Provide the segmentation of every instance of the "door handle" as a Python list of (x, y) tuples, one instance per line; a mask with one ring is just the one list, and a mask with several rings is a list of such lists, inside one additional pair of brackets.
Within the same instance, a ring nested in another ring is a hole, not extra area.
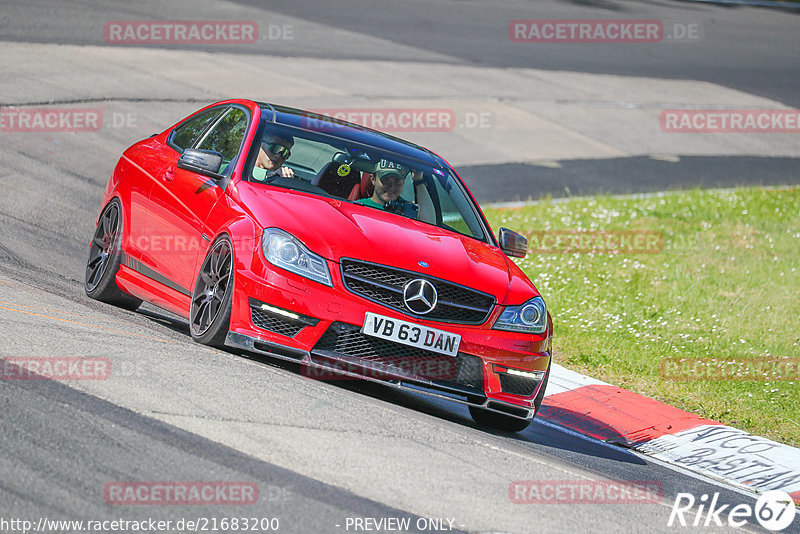
[(174, 177), (174, 171), (175, 170), (170, 167), (162, 174), (162, 179), (167, 182), (169, 182), (173, 181)]

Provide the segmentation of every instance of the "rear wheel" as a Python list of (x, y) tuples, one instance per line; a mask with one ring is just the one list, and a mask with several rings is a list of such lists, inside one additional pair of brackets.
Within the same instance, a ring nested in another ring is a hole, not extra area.
[(192, 338), (197, 342), (215, 347), (222, 348), (229, 329), (233, 288), (233, 249), (229, 238), (223, 234), (214, 244), (209, 251), (199, 272), (192, 297), (190, 309), (190, 330)]
[(101, 214), (91, 244), (85, 274), (85, 292), (91, 298), (130, 310), (138, 309), (142, 301), (120, 290), (116, 283), (115, 278), (121, 264), (122, 252), (123, 219), (120, 201), (115, 197), (105, 208)]

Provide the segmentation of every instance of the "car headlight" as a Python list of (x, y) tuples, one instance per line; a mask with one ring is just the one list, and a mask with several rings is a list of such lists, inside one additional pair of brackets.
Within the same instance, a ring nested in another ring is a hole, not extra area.
[(285, 231), (275, 228), (269, 228), (264, 231), (262, 242), (262, 248), (266, 259), (272, 264), (325, 285), (332, 286), (330, 273), (325, 259), (309, 250), (303, 243)]
[(547, 327), (547, 315), (545, 303), (541, 297), (536, 297), (518, 306), (508, 306), (503, 312), (494, 324), (494, 329), (530, 333), (541, 333), (545, 331)]

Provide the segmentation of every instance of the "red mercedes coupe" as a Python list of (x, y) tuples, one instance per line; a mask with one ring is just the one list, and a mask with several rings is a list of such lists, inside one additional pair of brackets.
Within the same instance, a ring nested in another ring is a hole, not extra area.
[(230, 100), (208, 106), (161, 133), (136, 143), (123, 153), (107, 185), (86, 268), (85, 289), (89, 297), (134, 310), (144, 301), (187, 318), (192, 338), (199, 342), (298, 362), (310, 376), (336, 376), (374, 381), (466, 404), (478, 425), (519, 432), (530, 424), (542, 401), (549, 376), (552, 345), (552, 322), (539, 291), (510, 258), (526, 255), (526, 238), (502, 227), (495, 236), (467, 187), (449, 164), (429, 150), (383, 133), (306, 111), (246, 100)]

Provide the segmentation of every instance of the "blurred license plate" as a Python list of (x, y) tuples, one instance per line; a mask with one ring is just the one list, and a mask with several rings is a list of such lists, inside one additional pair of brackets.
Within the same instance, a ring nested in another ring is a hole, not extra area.
[(372, 313), (367, 312), (361, 332), (366, 335), (407, 345), (450, 356), (454, 356), (458, 353), (461, 337), (456, 334)]

